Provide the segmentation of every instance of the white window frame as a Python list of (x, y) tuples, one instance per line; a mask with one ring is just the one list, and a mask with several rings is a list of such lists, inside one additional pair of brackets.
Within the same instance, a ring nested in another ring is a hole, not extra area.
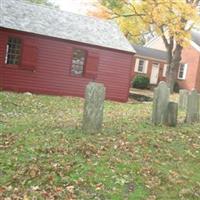
[[(145, 60), (141, 59), (139, 59), (138, 68), (137, 67), (138, 72), (143, 73), (144, 72), (145, 64)], [(142, 65), (140, 66), (140, 62), (142, 62)], [(142, 67), (142, 70), (138, 70), (140, 69), (140, 67)]]
[[(178, 73), (178, 77), (176, 77), (180, 80), (185, 80), (186, 78), (187, 71), (188, 65), (189, 64), (181, 63), (179, 67)], [(184, 66), (183, 71), (183, 75), (184, 76), (180, 77), (181, 67)]]
[[(22, 42), (20, 38), (14, 36), (13, 38), (12, 36), (7, 39), (6, 49), (6, 53), (4, 63), (7, 65), (18, 65), (20, 64), (21, 50), (22, 46)], [(11, 50), (9, 53), (9, 49)], [(15, 51), (17, 50), (18, 52)]]
[[(143, 59), (141, 58), (137, 58), (135, 64), (135, 72), (139, 73), (146, 74), (148, 69), (148, 60)], [(140, 60), (144, 61), (143, 70), (141, 71), (139, 71), (139, 64)]]
[(5, 64), (7, 64), (8, 59), (8, 55), (9, 45), (7, 43), (6, 47), (6, 51), (5, 60)]
[(168, 64), (164, 64), (163, 68), (163, 72), (162, 76), (165, 77), (166, 77), (167, 73)]

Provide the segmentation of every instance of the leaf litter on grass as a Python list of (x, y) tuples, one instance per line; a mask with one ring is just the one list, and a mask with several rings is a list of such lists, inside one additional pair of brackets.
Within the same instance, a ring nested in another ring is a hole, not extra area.
[[(42, 96), (1, 92), (0, 96), (2, 108), (1, 113), (3, 117), (3, 126), (1, 126), (0, 141), (0, 199), (96, 199), (102, 199), (159, 200), (176, 199), (187, 200), (200, 198), (200, 124), (191, 125), (181, 124), (174, 128), (152, 126), (150, 122), (151, 104), (124, 104), (106, 101), (103, 126), (103, 132), (96, 135), (85, 134), (81, 131), (83, 100), (79, 98)], [(179, 117), (184, 118), (185, 113), (181, 112)]]

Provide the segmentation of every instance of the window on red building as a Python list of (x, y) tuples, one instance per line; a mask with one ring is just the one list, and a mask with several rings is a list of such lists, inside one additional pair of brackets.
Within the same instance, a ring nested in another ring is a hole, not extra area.
[(183, 79), (183, 81), (186, 77), (187, 69), (187, 64), (181, 63), (179, 67), (178, 78), (179, 79)]
[(75, 75), (79, 76), (83, 75), (84, 69), (86, 58), (86, 51), (84, 50), (79, 49), (75, 49), (73, 53), (72, 64), (71, 70), (71, 74), (77, 76)]
[(20, 63), (21, 49), (21, 40), (18, 38), (13, 37), (9, 37), (8, 40), (6, 48), (6, 51), (5, 64), (16, 65), (18, 65)]

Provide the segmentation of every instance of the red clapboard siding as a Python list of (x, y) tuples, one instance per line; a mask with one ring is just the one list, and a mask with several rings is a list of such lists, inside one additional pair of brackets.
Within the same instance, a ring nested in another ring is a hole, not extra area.
[(2, 67), (5, 61), (5, 54), (6, 42), (6, 38), (5, 34), (4, 34), (0, 31), (0, 89), (4, 88), (3, 87), (3, 67), (2, 69), (1, 65)]
[[(106, 87), (106, 98), (123, 102), (127, 101), (128, 97), (130, 83), (131, 65), (133, 57), (133, 54), (120, 51), (78, 43), (63, 40), (40, 36), (14, 31), (4, 29), (0, 31), (0, 65), (1, 87), (6, 90), (11, 90), (21, 92), (29, 91), (35, 93), (78, 96), (83, 97), (86, 85), (91, 81), (95, 79), (96, 82), (104, 83)], [(29, 69), (35, 69), (34, 71), (26, 70), (19, 68), (8, 67), (4, 64), (6, 43), (8, 36), (18, 36), (26, 46), (26, 50), (22, 57), (21, 63)], [(77, 77), (71, 76), (72, 53), (74, 48), (78, 48), (86, 50), (88, 55), (87, 57), (85, 69), (83, 77)]]

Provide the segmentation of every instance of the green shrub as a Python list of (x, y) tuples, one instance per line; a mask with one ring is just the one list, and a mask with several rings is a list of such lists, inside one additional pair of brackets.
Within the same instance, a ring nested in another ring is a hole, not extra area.
[(149, 85), (149, 78), (145, 76), (139, 75), (137, 75), (134, 79), (132, 85), (134, 88), (145, 89), (147, 89)]

